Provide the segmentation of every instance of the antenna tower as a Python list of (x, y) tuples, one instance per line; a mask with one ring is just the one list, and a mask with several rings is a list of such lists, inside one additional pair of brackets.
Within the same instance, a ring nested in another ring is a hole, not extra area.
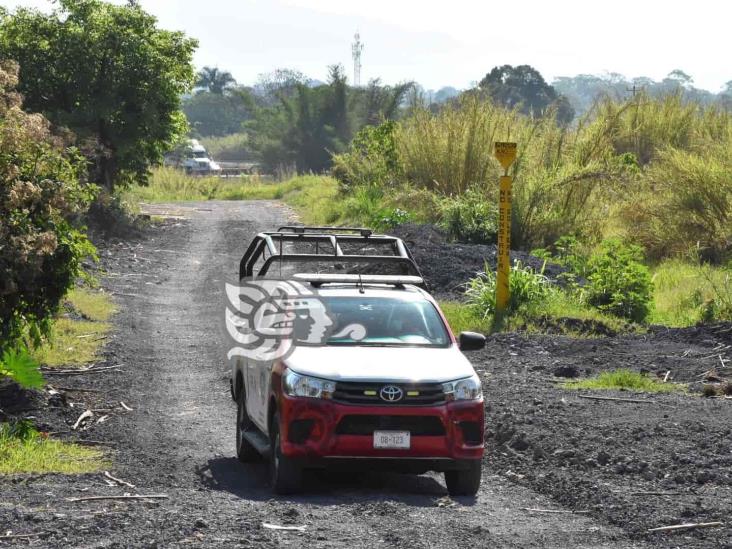
[(352, 46), (352, 54), (354, 66), (354, 79), (353, 81), (354, 87), (359, 87), (361, 78), (361, 56), (364, 46), (360, 39), (360, 34), (356, 32)]

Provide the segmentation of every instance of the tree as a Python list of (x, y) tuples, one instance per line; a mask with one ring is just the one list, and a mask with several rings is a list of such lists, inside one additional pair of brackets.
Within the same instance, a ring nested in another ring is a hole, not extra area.
[(236, 85), (236, 81), (230, 72), (218, 70), (218, 67), (204, 67), (197, 75), (196, 87), (205, 89), (214, 94), (223, 95), (224, 91), (231, 86)]
[(268, 73), (260, 74), (254, 88), (255, 93), (261, 96), (269, 106), (279, 103), (282, 97), (292, 98), (296, 93), (298, 85), (307, 85), (310, 81), (308, 77), (301, 72), (293, 69), (281, 68)]
[(55, 125), (67, 127), (76, 134), (78, 144), (90, 162), (90, 178), (110, 189), (115, 185), (147, 182), (150, 165), (161, 161), (164, 153), (187, 129), (185, 118), (180, 109), (181, 96), (189, 89), (194, 79), (192, 56), (198, 43), (183, 34), (159, 29), (155, 18), (145, 12), (134, 2), (119, 6), (96, 0), (59, 0), (57, 9), (48, 15), (35, 10), (19, 9), (13, 14), (0, 12), (0, 58), (16, 59), (20, 65), (20, 91), (26, 97), (26, 108), (42, 113)]
[(496, 102), (510, 109), (517, 107), (526, 114), (540, 115), (559, 97), (553, 87), (548, 84), (537, 70), (527, 64), (514, 67), (510, 65), (504, 65), (500, 67), (495, 67), (479, 82), (479, 89), (485, 92)]
[(204, 91), (196, 94), (185, 100), (182, 107), (189, 123), (195, 133), (204, 136), (221, 136), (241, 132), (244, 123), (253, 117), (256, 107), (255, 99), (248, 88), (238, 87), (229, 90), (225, 95)]
[[(83, 173), (83, 159), (60, 137), (52, 134), (49, 123), (42, 115), (25, 113), (15, 90), (18, 79), (18, 65), (4, 61), (0, 66), (0, 187), (0, 356), (17, 346), (27, 335), (36, 340), (50, 328), (49, 320), (63, 297), (81, 273), (81, 262), (95, 251), (86, 237), (72, 222), (90, 203), (95, 189), (79, 180)], [(1, 360), (0, 370), (12, 371), (7, 353)]]
[(379, 79), (374, 79), (369, 82), (368, 86), (364, 89), (352, 90), (356, 94), (360, 94), (362, 97), (356, 96), (362, 107), (361, 119), (362, 125), (377, 125), (388, 120), (395, 120), (398, 116), (400, 107), (405, 100), (409, 92), (416, 85), (412, 82), (407, 82), (393, 86), (384, 86)]

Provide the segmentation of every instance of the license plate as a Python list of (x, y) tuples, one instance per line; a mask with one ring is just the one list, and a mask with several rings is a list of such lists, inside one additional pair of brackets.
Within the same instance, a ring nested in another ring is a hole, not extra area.
[(410, 449), (410, 431), (375, 431), (373, 437), (373, 447), (379, 449)]

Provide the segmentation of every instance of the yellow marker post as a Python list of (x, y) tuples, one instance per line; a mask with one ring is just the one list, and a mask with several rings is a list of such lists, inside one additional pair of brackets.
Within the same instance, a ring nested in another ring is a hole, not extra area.
[(510, 277), (510, 246), (511, 224), (511, 207), (512, 177), (508, 174), (508, 170), (515, 160), (517, 147), (517, 143), (501, 142), (495, 142), (495, 155), (504, 170), (504, 175), (500, 177), (499, 186), (499, 217), (497, 274), (496, 307), (498, 315), (502, 313), (507, 309), (510, 297), (509, 281)]

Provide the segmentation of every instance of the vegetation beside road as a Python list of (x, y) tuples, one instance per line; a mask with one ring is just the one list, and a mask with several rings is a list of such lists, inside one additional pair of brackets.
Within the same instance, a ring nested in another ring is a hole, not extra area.
[(39, 363), (49, 367), (72, 366), (83, 366), (91, 364), (99, 359), (99, 353), (112, 327), (110, 320), (116, 309), (110, 297), (102, 291), (76, 287), (67, 294), (62, 311), (53, 321), (49, 334), (38, 348), (33, 350), (32, 355)]
[(85, 447), (52, 439), (45, 433), (40, 433), (27, 420), (14, 423), (6, 423), (0, 424), (0, 475), (57, 473), (72, 474), (78, 474), (94, 472), (101, 470), (110, 463), (106, 460), (103, 452), (98, 449)]
[(664, 382), (644, 374), (627, 369), (616, 370), (603, 372), (595, 377), (579, 380), (570, 380), (564, 383), (564, 388), (575, 389), (608, 390), (616, 390), (655, 393), (682, 392), (686, 391), (686, 385), (670, 382)]

